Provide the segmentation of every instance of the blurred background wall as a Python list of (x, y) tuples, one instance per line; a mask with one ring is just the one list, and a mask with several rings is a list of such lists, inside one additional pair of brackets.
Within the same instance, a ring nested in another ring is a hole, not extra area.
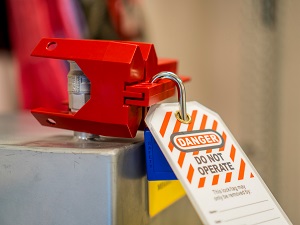
[[(85, 33), (83, 37), (106, 39), (139, 39), (154, 43), (159, 57), (177, 58), (179, 62), (179, 73), (191, 76), (192, 81), (186, 85), (188, 99), (197, 101), (219, 113), (257, 169), (294, 224), (300, 224), (300, 198), (298, 191), (300, 187), (298, 162), (300, 147), (299, 117), (300, 111), (299, 97), (300, 69), (299, 57), (300, 47), (300, 28), (297, 22), (300, 18), (300, 2), (289, 0), (254, 0), (248, 1), (232, 0), (228, 1), (214, 0), (190, 0), (182, 1), (166, 0), (122, 1), (140, 3), (139, 7), (134, 10), (127, 8), (128, 13), (137, 13), (138, 20), (129, 18), (125, 24), (126, 30), (125, 35), (120, 35), (120, 30), (114, 30), (103, 21), (111, 22), (106, 11), (101, 9), (106, 6), (103, 2), (94, 0), (81, 0), (85, 2), (86, 26), (90, 27), (89, 35)], [(0, 52), (0, 113), (7, 113), (14, 112), (21, 108), (20, 85), (18, 59), (9, 50), (2, 48)], [(104, 29), (109, 36), (100, 34)], [(138, 29), (141, 25), (143, 32)]]
[(194, 0), (180, 1), (164, 0), (143, 1), (146, 25), (146, 40), (154, 43), (160, 56), (179, 58), (179, 72), (192, 76), (192, 82), (186, 85), (188, 100), (195, 100), (218, 112), (230, 129), (294, 224), (300, 224), (300, 197), (297, 190), (300, 188), (298, 163), (300, 146), (299, 117), (300, 106), (299, 102), (300, 91), (299, 87), (300, 79), (299, 43), (300, 28), (297, 22), (300, 18), (300, 2), (290, 0), (218, 1), (220, 0), (204, 1)]

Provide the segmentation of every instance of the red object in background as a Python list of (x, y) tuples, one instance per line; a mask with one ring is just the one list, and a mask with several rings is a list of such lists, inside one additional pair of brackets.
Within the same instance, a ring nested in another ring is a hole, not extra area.
[(61, 107), (61, 102), (67, 100), (67, 93), (66, 89), (67, 81), (67, 68), (64, 62), (56, 60), (48, 60), (40, 58), (36, 58), (30, 57), (30, 53), (38, 41), (43, 37), (58, 37), (81, 38), (80, 26), (78, 24), (78, 16), (73, 0), (7, 0), (8, 8), (9, 24), (11, 41), (13, 52), (17, 59), (18, 64), (21, 99), (21, 105), (22, 109), (29, 109), (41, 106), (48, 107)]
[(110, 17), (115, 30), (118, 34), (123, 40), (133, 40), (141, 36), (143, 32), (143, 18), (141, 14), (142, 9), (141, 8), (140, 0), (107, 0), (107, 5)]
[[(63, 111), (58, 109), (40, 108), (32, 110), (33, 114), (42, 125), (107, 136), (126, 137), (134, 137), (144, 118), (148, 107), (173, 95), (175, 91), (175, 86), (173, 82), (169, 80), (162, 80), (161, 82), (152, 84), (148, 81), (157, 73), (163, 71), (168, 71), (176, 73), (177, 62), (174, 60), (157, 60), (156, 52), (152, 44), (129, 42), (101, 41), (45, 38), (41, 40), (32, 53), (33, 56), (70, 60), (75, 61), (82, 70), (91, 83), (91, 97), (87, 103), (74, 114), (67, 111)], [(56, 84), (52, 82), (51, 84), (55, 90)], [(182, 78), (184, 82), (189, 78)], [(39, 94), (43, 95), (43, 91)]]

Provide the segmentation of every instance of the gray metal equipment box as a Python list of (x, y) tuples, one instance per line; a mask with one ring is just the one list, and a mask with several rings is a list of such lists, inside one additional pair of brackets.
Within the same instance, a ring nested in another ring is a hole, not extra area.
[(201, 223), (188, 199), (184, 197), (151, 219), (148, 213), (148, 198), (147, 181), (145, 173), (145, 165), (143, 139), (143, 135), (139, 134), (135, 139), (101, 138), (97, 141), (85, 141), (74, 139), (72, 132), (49, 128), (40, 126), (30, 114), (0, 116), (0, 225), (147, 225), (180, 225), (185, 224), (194, 225)]

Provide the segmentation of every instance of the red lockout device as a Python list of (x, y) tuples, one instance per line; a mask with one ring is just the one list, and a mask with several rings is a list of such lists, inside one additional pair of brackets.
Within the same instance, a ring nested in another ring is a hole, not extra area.
[[(156, 74), (163, 71), (169, 71), (177, 74), (177, 61), (168, 59), (158, 59), (153, 44), (146, 43), (111, 41), (62, 39), (54, 38), (43, 38), (37, 45), (31, 54), (35, 56), (67, 60), (70, 62), (70, 71), (68, 75), (68, 80), (69, 106), (64, 110), (60, 109), (38, 108), (32, 110), (32, 114), (42, 125), (66, 129), (98, 135), (130, 138), (135, 136), (138, 129), (144, 129), (144, 118), (147, 112), (147, 108), (154, 104), (172, 96), (175, 92), (175, 84), (170, 80), (162, 80), (157, 83), (150, 83), (149, 80)], [(182, 81), (186, 81), (190, 78), (181, 76)]]

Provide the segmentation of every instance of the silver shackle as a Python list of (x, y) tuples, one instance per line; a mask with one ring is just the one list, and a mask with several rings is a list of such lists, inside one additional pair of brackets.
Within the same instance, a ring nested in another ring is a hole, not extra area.
[(191, 119), (189, 115), (187, 114), (186, 105), (186, 94), (184, 85), (182, 81), (175, 73), (164, 71), (165, 72), (161, 72), (151, 78), (150, 83), (154, 83), (159, 79), (169, 79), (175, 82), (176, 86), (177, 86), (178, 98), (179, 103), (180, 107), (179, 114), (179, 120), (184, 123), (189, 123)]

